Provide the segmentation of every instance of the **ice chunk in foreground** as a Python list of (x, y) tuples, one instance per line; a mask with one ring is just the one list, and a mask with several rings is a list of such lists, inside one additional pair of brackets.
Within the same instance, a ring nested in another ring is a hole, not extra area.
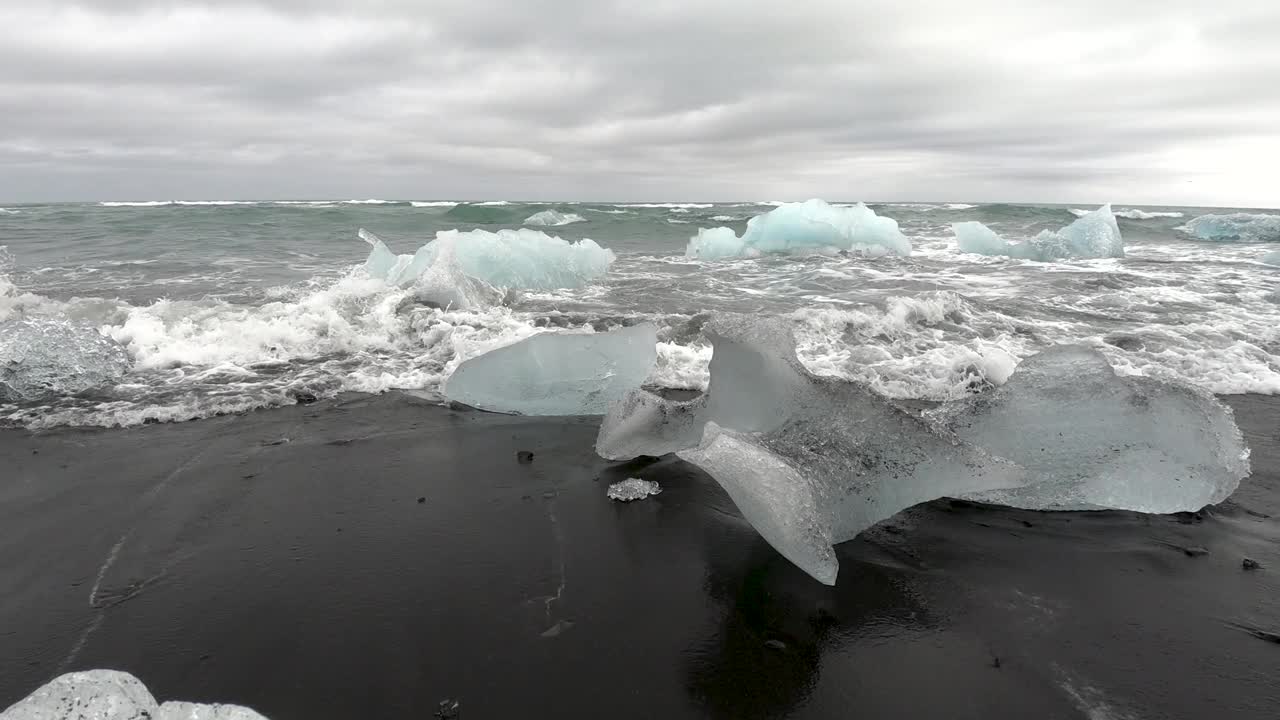
[(1213, 214), (1198, 216), (1179, 228), (1199, 239), (1216, 242), (1280, 242), (1280, 215), (1270, 214), (1230, 213), (1232, 214)]
[(90, 328), (81, 327), (65, 321), (45, 319), (24, 319), (0, 323), (0, 401), (34, 400), (49, 395), (72, 394), (116, 381), (130, 368), (131, 362), (124, 348), (113, 340)]
[(689, 258), (710, 259), (733, 257), (754, 257), (765, 254), (833, 253), (843, 250), (874, 256), (890, 254), (911, 255), (911, 243), (901, 232), (895, 219), (880, 216), (862, 203), (852, 207), (834, 207), (817, 198), (803, 203), (788, 203), (750, 219), (741, 238), (727, 227), (703, 229), (688, 243), (686, 254)]
[[(701, 401), (668, 403), (633, 392), (609, 411), (596, 444), (602, 456), (617, 458), (629, 453), (652, 455), (679, 449), (679, 456), (702, 467), (723, 486), (743, 514), (779, 552), (823, 583), (834, 584), (838, 568), (832, 545), (853, 538), (858, 532), (919, 502), (973, 490), (1015, 487), (1025, 482), (1021, 469), (957, 442), (858, 383), (811, 375), (796, 359), (793, 332), (781, 321), (734, 315), (717, 315), (703, 328), (714, 347), (709, 388)], [(655, 432), (646, 432), (645, 422), (656, 423)]]
[(560, 226), (580, 222), (584, 222), (585, 218), (575, 213), (563, 213), (549, 209), (535, 213), (524, 220), (524, 224), (536, 226)]
[(963, 440), (1024, 466), (1031, 474), (1031, 483), (1022, 488), (972, 494), (967, 497), (1021, 508), (1069, 510), (1111, 508), (1153, 513), (1191, 511), (1225, 500), (1249, 472), (1248, 451), (1230, 410), (1207, 391), (1143, 377), (1118, 377), (1101, 353), (1083, 346), (1057, 346), (1024, 360), (1004, 385), (972, 398), (944, 404), (929, 415)]
[(393, 285), (409, 286), (435, 263), (443, 248), (451, 245), (457, 265), (465, 275), (499, 288), (538, 290), (579, 287), (604, 275), (615, 258), (613, 253), (588, 239), (570, 243), (542, 232), (523, 229), (492, 232), (481, 230), (462, 232), (451, 230), (438, 232), (435, 240), (423, 246), (412, 255), (395, 255), (380, 239), (363, 229), (359, 236), (373, 246), (364, 266), (369, 275), (380, 278)]
[(0, 714), (0, 720), (137, 720), (147, 718), (155, 720), (266, 720), (259, 713), (244, 707), (218, 704), (208, 705), (180, 702), (169, 702), (159, 705), (149, 691), (138, 679), (127, 673), (107, 670), (67, 673), (54, 679)]
[(480, 409), (529, 415), (580, 415), (603, 414), (611, 402), (644, 382), (656, 361), (656, 328), (650, 323), (603, 333), (543, 333), (469, 359), (460, 364), (445, 384), (444, 393), (451, 399)]
[(823, 583), (834, 583), (838, 567), (831, 546), (912, 505), (948, 495), (1035, 509), (1087, 509), (1104, 507), (1153, 512), (1191, 511), (1225, 499), (1248, 472), (1247, 451), (1229, 410), (1205, 391), (1149, 379), (1118, 377), (1100, 354), (1078, 346), (1052, 349), (1023, 362), (1004, 386), (974, 398), (945, 405), (923, 418), (908, 413), (860, 383), (811, 375), (796, 359), (794, 336), (780, 321), (718, 314), (703, 329), (713, 346), (708, 392), (693, 401), (670, 402), (636, 389), (609, 408), (597, 439), (597, 453), (611, 460), (673, 452), (706, 470), (727, 492), (744, 515), (779, 552)]
[(1056, 231), (1043, 231), (1036, 236), (1022, 243), (1008, 242), (982, 223), (971, 221), (952, 224), (959, 249), (964, 252), (1042, 261), (1070, 258), (1099, 258), (1124, 257), (1124, 245), (1118, 225), (1109, 205), (1105, 205), (1097, 210), (1084, 215), (1066, 227)]
[(610, 485), (607, 492), (607, 498), (617, 501), (629, 502), (644, 499), (662, 492), (659, 483), (635, 478), (630, 478)]

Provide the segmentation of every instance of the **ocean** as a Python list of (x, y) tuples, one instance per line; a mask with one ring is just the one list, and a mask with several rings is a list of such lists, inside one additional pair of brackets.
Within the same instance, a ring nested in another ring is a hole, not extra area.
[[(1063, 228), (1093, 206), (935, 203), (870, 204), (877, 215), (894, 219), (911, 244), (908, 256), (821, 252), (710, 259), (688, 258), (686, 248), (699, 230), (725, 226), (741, 236), (748, 221), (780, 203), (557, 203), (349, 200), (272, 202), (127, 202), (6, 206), (0, 223), (0, 334), (31, 321), (95, 332), (124, 349), (120, 367), (91, 388), (48, 381), (48, 392), (7, 397), (0, 406), (0, 421), (24, 427), (133, 425), (200, 418), (357, 392), (405, 391), (444, 404), (443, 383), (461, 361), (545, 330), (600, 331), (647, 321), (659, 326), (658, 362), (646, 384), (654, 388), (705, 389), (710, 350), (700, 328), (712, 312), (727, 311), (784, 317), (796, 328), (801, 361), (816, 374), (860, 380), (892, 398), (947, 400), (1002, 382), (1020, 359), (1055, 344), (1082, 343), (1102, 350), (1118, 372), (1181, 380), (1220, 394), (1280, 393), (1280, 267), (1261, 261), (1280, 239), (1266, 210), (1115, 206), (1125, 257), (1034, 261), (960, 252), (951, 224), (977, 220), (1011, 241)], [(414, 290), (371, 279), (362, 266), (370, 248), (356, 236), (361, 228), (378, 235), (397, 253), (410, 253), (447, 230), (497, 232), (522, 227), (573, 242), (591, 239), (617, 256), (605, 274), (574, 287), (523, 290), (500, 305), (465, 309), (413, 302)], [(1193, 232), (1196, 217), (1246, 213), (1260, 230), (1212, 242)], [(63, 338), (43, 354), (56, 358), (68, 341)]]

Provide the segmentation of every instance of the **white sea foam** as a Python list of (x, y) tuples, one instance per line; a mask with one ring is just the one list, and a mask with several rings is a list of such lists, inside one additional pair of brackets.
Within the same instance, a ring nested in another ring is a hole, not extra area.
[(97, 203), (102, 207), (152, 207), (167, 206), (175, 204), (174, 201), (108, 201)]
[[(1148, 220), (1162, 218), (1180, 218), (1184, 216), (1183, 212), (1169, 211), (1155, 211), (1149, 212), (1137, 209), (1124, 209), (1112, 212), (1115, 217), (1136, 220)], [(1076, 208), (1072, 208), (1068, 211), (1078, 217), (1082, 217), (1094, 211), (1091, 210)]]
[(20, 214), (21, 211), (4, 208), (0, 208), (0, 215), (13, 215)]
[(453, 201), (412, 201), (410, 204), (414, 207), (424, 208), (427, 207), (454, 207), (460, 203)]
[(355, 199), (343, 201), (343, 204), (362, 205), (386, 205), (399, 204), (398, 201), (375, 199), (366, 199), (362, 200)]
[(714, 207), (714, 204), (708, 203), (633, 203), (629, 204), (619, 204), (614, 207), (629, 208), (672, 209), (679, 209), (683, 210), (694, 209), (705, 209)]

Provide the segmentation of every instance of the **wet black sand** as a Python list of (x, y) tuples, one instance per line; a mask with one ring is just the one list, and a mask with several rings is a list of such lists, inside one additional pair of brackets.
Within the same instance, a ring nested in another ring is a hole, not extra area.
[[(462, 718), (564, 717), (1245, 718), (1280, 718), (1280, 549), (1280, 397), (1228, 397), (1253, 449), (1254, 474), (1231, 500), (1196, 517), (1144, 516), (1125, 512), (1046, 514), (939, 501), (916, 508), (840, 547), (841, 577), (835, 589), (821, 586), (783, 560), (743, 522), (719, 487), (697, 469), (673, 459), (616, 466), (593, 456), (594, 419), (524, 419), (439, 408), (405, 396), (387, 395), (129, 430), (0, 431), (0, 709), (65, 670), (107, 667), (133, 672), (160, 698), (241, 703), (276, 719), (430, 718), (445, 698), (458, 699)], [(628, 506), (606, 500), (607, 483), (631, 476), (660, 481), (663, 494)], [(1245, 556), (1264, 565), (1246, 572)]]

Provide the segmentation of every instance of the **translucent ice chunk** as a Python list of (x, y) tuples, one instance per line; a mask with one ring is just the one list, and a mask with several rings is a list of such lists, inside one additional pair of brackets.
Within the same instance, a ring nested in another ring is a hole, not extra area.
[(585, 218), (575, 213), (563, 213), (550, 209), (535, 213), (524, 220), (524, 224), (536, 226), (561, 226), (585, 221)]
[(0, 323), (0, 401), (34, 400), (49, 395), (72, 394), (118, 380), (130, 367), (130, 359), (122, 346), (94, 330), (60, 320), (40, 319), (24, 319)]
[(1016, 489), (968, 495), (972, 498), (1029, 509), (1074, 509), (1113, 508), (1152, 513), (1192, 511), (1226, 499), (1249, 472), (1248, 452), (1230, 410), (1206, 391), (1142, 377), (1118, 377), (1101, 353), (1083, 346), (1057, 346), (1023, 361), (1006, 384), (970, 399), (945, 404), (929, 414), (963, 440), (1022, 465), (1031, 473), (1029, 486)]
[(1266, 254), (1260, 258), (1260, 261), (1268, 264), (1280, 266), (1280, 249)]
[[(724, 487), (746, 517), (776, 549), (821, 582), (834, 583), (838, 567), (830, 545), (853, 538), (858, 532), (912, 505), (949, 494), (1019, 486), (1025, 481), (1021, 469), (957, 442), (859, 384), (810, 374), (795, 357), (795, 340), (788, 325), (752, 316), (717, 315), (703, 328), (714, 348), (709, 389), (701, 402), (669, 403), (632, 394), (611, 409), (596, 443), (606, 457), (622, 457), (625, 450), (651, 456), (684, 444), (679, 456), (702, 467)], [(645, 422), (657, 422), (658, 432), (645, 433)], [(701, 439), (689, 428), (706, 425)], [(679, 418), (662, 431), (663, 420)]]
[(701, 229), (688, 245), (686, 255), (691, 258), (712, 259), (731, 257), (753, 257), (765, 254), (808, 253), (832, 253), (843, 250), (874, 256), (890, 254), (911, 255), (910, 241), (901, 233), (895, 220), (879, 216), (863, 204), (850, 207), (835, 207), (817, 198), (803, 203), (784, 204), (749, 220), (741, 238), (728, 228)]
[(1213, 214), (1198, 216), (1179, 228), (1199, 239), (1216, 242), (1280, 242), (1280, 214), (1229, 213), (1231, 214)]
[(649, 323), (604, 333), (543, 333), (464, 361), (446, 382), (445, 393), (450, 399), (486, 410), (531, 415), (580, 415), (603, 414), (609, 405), (630, 389), (640, 387), (656, 362), (656, 327)]
[(670, 402), (639, 390), (631, 392), (610, 408), (597, 439), (597, 452), (610, 460), (673, 452), (704, 469), (723, 486), (745, 516), (776, 549), (819, 580), (834, 583), (837, 569), (830, 547), (909, 506), (943, 496), (962, 497), (1035, 509), (1117, 508), (1151, 512), (1193, 510), (1226, 498), (1249, 471), (1246, 447), (1228, 409), (1204, 391), (1145, 378), (1120, 378), (1096, 351), (1078, 347), (1056, 348), (1024, 361), (1002, 387), (967, 400), (945, 405), (923, 418), (908, 413), (859, 383), (811, 375), (796, 359), (792, 331), (779, 321), (717, 314), (703, 328), (713, 347), (708, 393), (692, 401)]
[(635, 478), (630, 478), (610, 485), (607, 492), (607, 498), (617, 501), (629, 502), (644, 499), (662, 492), (659, 483)]
[(1110, 205), (1105, 205), (1097, 210), (1084, 215), (1066, 227), (1056, 231), (1043, 231), (1036, 236), (1022, 243), (1007, 242), (985, 225), (971, 221), (952, 224), (960, 251), (988, 255), (1003, 255), (1015, 258), (1045, 261), (1068, 258), (1107, 258), (1124, 256), (1123, 239)]
[(0, 720), (137, 720), (141, 718), (152, 718), (156, 720), (266, 720), (261, 715), (250, 709), (233, 705), (208, 705), (180, 702), (169, 702), (159, 705), (149, 691), (138, 679), (127, 673), (107, 670), (94, 670), (65, 674), (51, 681), (0, 714)]
[(363, 267), (371, 276), (380, 278), (393, 285), (408, 286), (434, 264), (441, 249), (451, 243), (458, 266), (467, 276), (501, 288), (537, 290), (578, 287), (605, 274), (615, 258), (612, 252), (587, 239), (572, 243), (539, 231), (523, 229), (512, 230), (460, 232), (456, 230), (438, 232), (436, 238), (411, 255), (396, 255), (377, 237), (363, 229), (359, 236), (374, 246)]
[(458, 310), (476, 310), (500, 304), (504, 297), (504, 292), (479, 279), (466, 275), (457, 261), (455, 238), (445, 237), (436, 241), (436, 253), (430, 265), (417, 275), (412, 284), (415, 298), (422, 302), (431, 303), (443, 308)]

